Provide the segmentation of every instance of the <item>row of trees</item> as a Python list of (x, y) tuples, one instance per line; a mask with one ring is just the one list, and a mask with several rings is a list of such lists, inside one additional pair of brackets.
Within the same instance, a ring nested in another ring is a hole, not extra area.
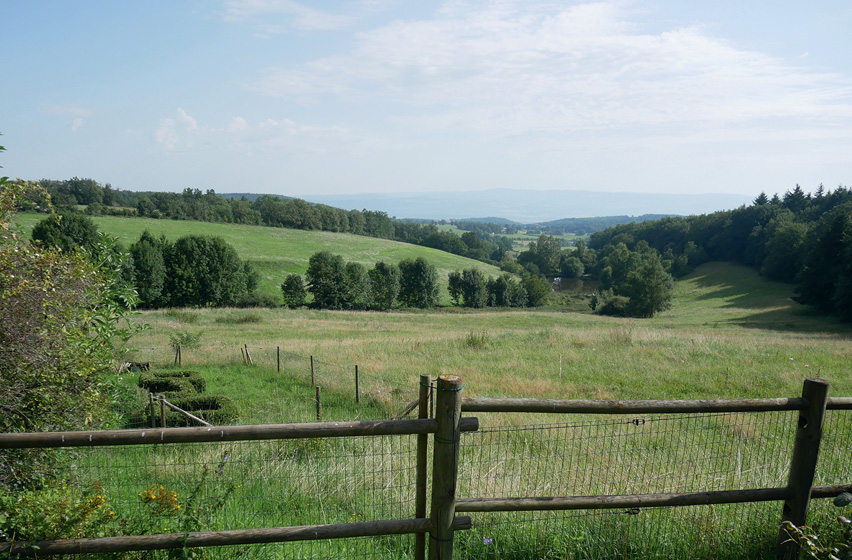
[(531, 274), (526, 274), (520, 279), (510, 273), (505, 273), (495, 278), (487, 277), (479, 268), (471, 268), (449, 273), (448, 287), (450, 296), (456, 305), (473, 308), (494, 307), (535, 307), (543, 304), (547, 296), (551, 291), (551, 285), (543, 276)]
[(312, 306), (323, 309), (374, 310), (388, 310), (399, 306), (422, 308), (429, 308), (437, 305), (439, 296), (438, 277), (436, 268), (421, 257), (403, 260), (397, 265), (380, 261), (370, 269), (357, 262), (345, 262), (341, 256), (324, 251), (311, 255), (306, 275), (307, 285), (299, 274), (289, 274), (281, 286), (285, 304), (292, 308), (305, 305), (307, 293), (312, 295)]
[(462, 237), (433, 225), (395, 220), (384, 212), (367, 210), (345, 210), (321, 204), (312, 204), (301, 199), (269, 195), (262, 195), (252, 200), (244, 196), (239, 198), (226, 198), (213, 190), (187, 189), (180, 193), (156, 192), (135, 192), (113, 189), (109, 184), (102, 186), (94, 180), (75, 178), (63, 181), (47, 180), (42, 181), (59, 207), (73, 207), (77, 205), (88, 205), (87, 213), (127, 215), (131, 207), (137, 215), (143, 217), (191, 220), (349, 233), (399, 241), (420, 245), (491, 263), (498, 263), (512, 247), (511, 240), (504, 236), (495, 236), (485, 231), (465, 233)]
[(813, 193), (806, 193), (799, 185), (782, 196), (759, 195), (751, 205), (732, 210), (698, 216), (665, 218), (661, 220), (620, 225), (592, 235), (589, 246), (597, 249), (621, 243), (633, 251), (641, 242), (660, 252), (663, 260), (671, 263), (672, 272), (677, 275), (685, 273), (703, 262), (716, 260), (738, 262), (755, 268), (769, 279), (795, 284), (796, 300), (837, 315), (846, 320), (852, 320), (852, 202), (852, 190), (843, 186), (830, 192), (821, 186)]
[[(130, 246), (122, 260), (121, 278), (124, 286), (135, 286), (139, 297), (139, 305), (143, 308), (244, 305), (258, 300), (256, 293), (258, 275), (247, 262), (242, 261), (234, 248), (220, 238), (215, 236), (187, 235), (172, 243), (163, 236), (156, 238), (147, 230)], [(102, 235), (90, 218), (76, 213), (52, 214), (33, 227), (32, 239), (44, 247), (58, 249), (69, 255), (79, 250), (93, 258), (101, 258)], [(126, 252), (118, 245), (112, 245), (110, 249), (113, 259)]]

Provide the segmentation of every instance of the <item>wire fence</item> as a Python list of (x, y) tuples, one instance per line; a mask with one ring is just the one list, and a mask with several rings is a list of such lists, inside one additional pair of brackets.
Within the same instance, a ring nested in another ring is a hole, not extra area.
[[(247, 346), (252, 368), (240, 370), (240, 377), (249, 376), (252, 384), (263, 394), (242, 394), (238, 391), (227, 391), (237, 402), (240, 414), (234, 422), (242, 424), (303, 422), (317, 420), (317, 395), (315, 387), (320, 386), (320, 405), (323, 420), (385, 419), (399, 411), (417, 397), (417, 388), (409, 385), (404, 387), (388, 385), (384, 380), (354, 364), (345, 365), (313, 355), (303, 355), (287, 351), (279, 347)], [(207, 352), (216, 354), (214, 363), (209, 356), (196, 356), (197, 350), (181, 350), (180, 368), (186, 370), (202, 367), (208, 380), (208, 392), (211, 384), (226, 387), (230, 384), (234, 366), (250, 365), (244, 347), (218, 347)], [(152, 369), (178, 368), (175, 349), (167, 346), (139, 348), (127, 358), (135, 362), (148, 363)], [(127, 428), (149, 426), (149, 419), (140, 413), (128, 421)]]
[[(555, 423), (533, 424), (530, 418), (514, 418), (518, 425), (489, 427), (486, 419), (480, 431), (462, 434), (459, 495), (466, 498), (622, 495), (786, 487), (798, 416), (796, 412), (760, 412), (602, 417), (575, 417)], [(780, 502), (768, 502), (664, 508), (640, 508), (596, 511), (471, 513), (473, 530), (457, 535), (462, 558), (678, 558), (688, 551), (691, 558), (737, 558), (770, 557), (777, 538), (781, 514)], [(828, 411), (816, 484), (848, 484), (852, 478), (848, 457), (852, 435), (850, 411)], [(816, 523), (830, 523), (838, 511), (826, 500), (814, 500), (810, 518)]]
[[(80, 452), (68, 482), (83, 488), (97, 488), (116, 515), (104, 530), (135, 534), (150, 534), (316, 525), (413, 518), (416, 436), (380, 436), (374, 437), (177, 444), (89, 448)], [(411, 558), (413, 535), (390, 536), (209, 548), (202, 555), (210, 558)], [(146, 552), (145, 557), (168, 557), (167, 552)]]
[[(66, 478), (76, 487), (94, 489), (115, 513), (106, 528), (119, 534), (148, 534), (346, 523), (415, 517), (417, 435), (126, 446), (55, 452), (75, 454)], [(605, 496), (716, 491), (787, 487), (800, 412), (778, 411), (653, 414), (549, 414), (549, 423), (541, 423), (541, 414), (483, 412), (478, 431), (460, 433), (459, 439), (439, 441), (458, 446), (460, 464), (453, 486), (458, 499), (573, 496)], [(780, 501), (750, 503), (541, 512), (472, 512), (473, 530), (455, 533), (454, 549), (457, 558), (773, 558), (781, 514)], [(412, 558), (415, 536), (384, 536), (204, 549), (205, 558)], [(852, 479), (849, 451), (852, 443), (852, 409), (826, 411), (815, 485), (849, 484)], [(827, 499), (812, 501), (809, 523), (828, 528), (838, 512)], [(168, 557), (166, 552), (147, 552), (138, 557)]]

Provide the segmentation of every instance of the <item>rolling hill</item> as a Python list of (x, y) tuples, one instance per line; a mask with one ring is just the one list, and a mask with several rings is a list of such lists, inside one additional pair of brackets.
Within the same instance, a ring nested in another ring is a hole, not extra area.
[[(434, 249), (393, 241), (349, 234), (218, 223), (101, 216), (92, 218), (98, 225), (99, 230), (115, 236), (126, 246), (136, 241), (146, 228), (156, 236), (164, 235), (171, 241), (188, 234), (220, 236), (233, 246), (244, 260), (248, 260), (261, 275), (260, 290), (279, 298), (279, 285), (287, 273), (305, 273), (311, 254), (325, 250), (344, 256), (344, 260), (359, 262), (369, 267), (381, 260), (396, 263), (404, 259), (413, 259), (421, 256), (437, 267), (442, 287), (441, 301), (445, 303), (450, 301), (446, 290), (447, 276), (450, 271), (474, 267), (481, 269), (487, 275), (497, 276), (501, 272), (494, 266)], [(27, 237), (37, 222), (44, 218), (43, 214), (24, 213), (17, 216), (16, 221)]]

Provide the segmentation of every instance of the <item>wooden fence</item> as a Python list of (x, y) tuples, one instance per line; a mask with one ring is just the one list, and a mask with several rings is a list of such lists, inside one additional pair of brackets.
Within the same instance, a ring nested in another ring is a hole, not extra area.
[[(415, 509), (413, 518), (320, 525), (152, 535), (0, 543), (0, 554), (40, 555), (75, 554), (345, 538), (381, 535), (416, 534), (414, 558), (425, 559), (427, 550), (425, 534), (430, 534), (429, 559), (452, 559), (454, 532), (471, 528), (471, 519), (455, 513), (627, 508), (774, 501), (783, 501), (778, 522), (789, 521), (797, 525), (805, 524), (810, 499), (831, 497), (852, 489), (852, 484), (813, 486), (826, 410), (852, 410), (852, 398), (827, 398), (828, 383), (819, 379), (806, 380), (800, 398), (678, 401), (604, 401), (476, 398), (462, 399), (463, 384), (459, 377), (445, 374), (432, 383), (427, 374), (420, 378), (419, 418), (401, 420), (175, 428), (81, 432), (0, 434), (0, 449), (148, 445), (174, 443), (385, 436), (409, 434), (417, 436), (416, 460)], [(508, 412), (602, 414), (753, 412), (797, 411), (799, 415), (787, 486), (683, 493), (576, 496), (468, 498), (457, 496), (461, 433), (479, 430), (478, 418), (462, 418), (462, 412), (504, 413)], [(430, 433), (432, 437), (431, 506), (427, 515), (427, 470)], [(778, 556), (788, 556), (794, 552), (784, 533), (779, 531)], [(431, 392), (435, 393), (433, 416), (429, 413)]]

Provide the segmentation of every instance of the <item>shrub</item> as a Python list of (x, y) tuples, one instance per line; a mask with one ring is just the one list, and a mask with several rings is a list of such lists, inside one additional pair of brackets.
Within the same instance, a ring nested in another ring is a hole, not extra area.
[[(184, 395), (174, 397), (170, 402), (180, 408), (200, 417), (206, 421), (216, 425), (225, 425), (234, 421), (238, 416), (238, 410), (232, 400), (225, 396), (210, 394), (211, 395)], [(171, 411), (167, 413), (167, 425), (172, 426), (195, 426), (194, 422), (177, 412)]]
[(199, 331), (195, 333), (187, 331), (176, 331), (172, 332), (169, 336), (170, 345), (175, 349), (179, 346), (185, 349), (196, 349), (200, 347), (200, 342), (203, 331)]
[(244, 308), (262, 307), (269, 308), (275, 308), (279, 306), (274, 297), (266, 293), (254, 291), (246, 293), (238, 298), (234, 305), (235, 307)]
[(628, 316), (628, 309), (630, 302), (629, 298), (622, 296), (613, 296), (607, 300), (597, 308), (597, 313), (603, 315), (619, 317), (624, 317)]
[(183, 389), (160, 388), (173, 385), (188, 386), (187, 393), (203, 393), (206, 389), (206, 380), (201, 374), (195, 371), (187, 370), (179, 371), (157, 371), (141, 372), (139, 379), (138, 386), (153, 393), (180, 391)]

